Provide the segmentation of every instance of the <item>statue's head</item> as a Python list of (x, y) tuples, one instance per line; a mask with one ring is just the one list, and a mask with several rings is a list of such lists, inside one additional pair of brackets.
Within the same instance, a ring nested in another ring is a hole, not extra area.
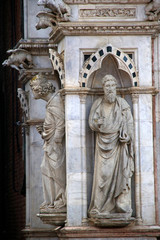
[(51, 93), (55, 92), (55, 88), (52, 83), (47, 80), (43, 74), (39, 74), (35, 76), (30, 80), (30, 85), (35, 99), (39, 99), (44, 97), (50, 93)]
[(102, 80), (102, 84), (104, 92), (105, 98), (107, 101), (111, 103), (115, 101), (116, 97), (116, 90), (117, 82), (116, 78), (111, 75), (105, 75)]

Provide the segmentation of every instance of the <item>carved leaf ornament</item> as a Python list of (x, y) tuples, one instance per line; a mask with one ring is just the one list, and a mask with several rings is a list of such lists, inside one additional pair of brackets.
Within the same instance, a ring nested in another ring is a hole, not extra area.
[(103, 59), (109, 54), (111, 54), (115, 59), (117, 63), (118, 67), (119, 70), (123, 70), (124, 71), (129, 75), (131, 80), (132, 86), (138, 86), (138, 78), (136, 70), (135, 65), (132, 59), (120, 49), (117, 48), (112, 46), (113, 45), (108, 45), (104, 47), (97, 50), (97, 52), (92, 54), (89, 59), (85, 62), (83, 66), (80, 74), (80, 78), (79, 82), (81, 87), (87, 87), (88, 84), (87, 83), (90, 75), (94, 72), (101, 68)]

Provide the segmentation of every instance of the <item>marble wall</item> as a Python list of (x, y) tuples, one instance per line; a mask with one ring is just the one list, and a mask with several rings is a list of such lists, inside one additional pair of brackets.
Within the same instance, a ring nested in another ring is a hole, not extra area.
[[(134, 209), (134, 216), (138, 219), (137, 223), (145, 226), (158, 224), (160, 217), (160, 211), (158, 211), (160, 202), (159, 179), (160, 161), (159, 132), (160, 128), (159, 121), (159, 113), (160, 99), (159, 94), (153, 97), (154, 93), (148, 89), (155, 86), (159, 90), (159, 80), (160, 58), (159, 54), (160, 38), (156, 36), (153, 41), (151, 34), (116, 34), (102, 35), (97, 34), (88, 36), (80, 34), (69, 36), (64, 34), (63, 38), (57, 43), (57, 52), (64, 54), (65, 81), (64, 85), (65, 113), (66, 158), (66, 162), (67, 188), (66, 192), (67, 198), (67, 213), (66, 226), (70, 227), (87, 225), (87, 212), (91, 194), (94, 163), (94, 134), (90, 129), (88, 123), (88, 118), (90, 109), (93, 102), (99, 93), (91, 94), (80, 89), (80, 73), (83, 68), (85, 55), (90, 55), (95, 52), (100, 48), (109, 44), (120, 49), (125, 53), (131, 53), (137, 70), (139, 92), (131, 92), (125, 96), (132, 108), (135, 128), (135, 174), (133, 180), (132, 204)], [(43, 198), (40, 167), (43, 155), (42, 146), (43, 142), (34, 125), (29, 128), (29, 134), (26, 138), (26, 165), (27, 183), (26, 187), (27, 191), (26, 210), (26, 226), (38, 229), (47, 229), (52, 227), (43, 223), (36, 215), (39, 211), (39, 207)], [(48, 39), (51, 28), (37, 31), (34, 26), (37, 20), (35, 16), (43, 8), (37, 6), (36, 1), (30, 0), (24, 2), (24, 13), (25, 39)], [(45, 111), (45, 102), (38, 100), (34, 100), (28, 83), (24, 86), (29, 93), (29, 99), (30, 119), (44, 119)], [(72, 14), (71, 21), (85, 21), (94, 22), (93, 17), (79, 17), (79, 13), (87, 6), (83, 5), (71, 4)], [(135, 8), (136, 16), (130, 19), (132, 22), (137, 21), (146, 21), (146, 16), (144, 10), (145, 4), (134, 4), (126, 6)], [(34, 58), (37, 68), (43, 69), (52, 68), (51, 63), (47, 55), (39, 57), (35, 55)], [(98, 23), (103, 20), (113, 22), (112, 18), (105, 19), (100, 17)], [(88, 10), (96, 7), (95, 3), (94, 5), (87, 5)], [(144, 240), (149, 238), (142, 237), (140, 238), (129, 238), (132, 239), (140, 239)], [(121, 22), (123, 18), (119, 17), (116, 22)], [(153, 69), (154, 71), (154, 85), (153, 82)], [(155, 239), (150, 236), (150, 240)], [(154, 65), (153, 62), (153, 54), (154, 56)], [(156, 130), (156, 137), (154, 135)]]

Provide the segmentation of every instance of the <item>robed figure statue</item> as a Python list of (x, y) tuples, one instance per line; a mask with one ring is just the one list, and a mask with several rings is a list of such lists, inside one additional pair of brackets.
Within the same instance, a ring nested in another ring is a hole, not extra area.
[(40, 207), (40, 212), (50, 213), (55, 212), (66, 212), (66, 191), (65, 193), (66, 186), (66, 173), (65, 150), (65, 122), (64, 105), (59, 91), (55, 92), (55, 88), (42, 74), (38, 74), (30, 81), (30, 85), (35, 99), (42, 99), (47, 102), (46, 107), (46, 111), (45, 120), (43, 124), (36, 127), (41, 136), (44, 141), (43, 149), (44, 151), (44, 155), (43, 160), (41, 165), (42, 179), (43, 192), (44, 200)]
[(102, 83), (104, 92), (104, 96), (98, 98), (93, 104), (90, 112), (89, 121), (89, 126), (96, 134), (95, 159), (94, 173), (92, 191), (91, 201), (89, 209), (89, 217), (105, 216), (108, 218), (120, 213), (127, 214), (127, 216), (131, 216), (132, 212), (131, 205), (131, 179), (134, 169), (134, 164), (133, 160), (134, 156), (133, 147), (133, 120), (130, 108), (128, 104), (123, 98), (116, 96), (116, 79), (111, 75), (107, 75), (102, 79)]

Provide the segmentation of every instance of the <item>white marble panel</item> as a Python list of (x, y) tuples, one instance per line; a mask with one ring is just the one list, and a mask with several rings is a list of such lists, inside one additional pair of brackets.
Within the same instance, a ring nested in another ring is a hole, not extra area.
[(79, 55), (80, 39), (79, 37), (69, 36), (67, 38), (66, 36), (66, 41), (65, 58), (65, 78), (65, 86), (69, 86), (71, 87), (75, 86), (79, 86), (78, 79), (79, 81)]
[(37, 12), (43, 11), (44, 8), (42, 6), (38, 6), (37, 3), (37, 1), (33, 0), (24, 0), (24, 37), (25, 39), (30, 38), (47, 38), (47, 40), (50, 32), (51, 32), (51, 28), (44, 29), (38, 30), (37, 30), (35, 26), (38, 21), (38, 18), (35, 16), (39, 13)]
[(146, 173), (149, 172), (153, 174), (153, 147), (151, 146), (141, 146), (140, 151), (141, 167), (141, 169), (142, 173)]
[(78, 95), (66, 95), (65, 100), (65, 117), (66, 121), (71, 120), (76, 120), (80, 119), (80, 100)]
[(152, 95), (150, 94), (142, 94), (140, 95), (139, 96), (139, 115), (141, 120), (152, 121)]
[(82, 217), (82, 180), (83, 178), (82, 173), (73, 173), (67, 175), (67, 225), (70, 226), (74, 226), (81, 225)]
[(78, 120), (70, 120), (66, 121), (66, 144), (68, 148), (72, 147), (79, 148), (81, 147), (81, 138), (80, 121)]
[(66, 154), (67, 162), (67, 170), (68, 174), (72, 173), (76, 173), (81, 172), (81, 148), (72, 146), (71, 147), (67, 149), (67, 156)]
[(153, 171), (151, 172), (141, 172), (141, 195), (142, 213), (142, 219), (144, 223), (148, 225), (156, 223), (155, 222), (155, 198), (154, 181), (154, 176)]
[(146, 121), (140, 121), (139, 125), (140, 129), (139, 131), (141, 132), (139, 132), (140, 136), (140, 146), (150, 146), (150, 147), (152, 146), (153, 148), (153, 127), (152, 122)]
[(91, 50), (95, 51), (99, 48), (110, 43), (114, 46), (122, 49), (125, 53), (125, 49), (132, 51), (138, 51), (138, 56), (136, 60), (136, 64), (139, 70), (139, 74), (140, 86), (152, 86), (152, 74), (151, 69), (152, 71), (151, 60), (151, 38), (148, 36), (86, 36), (71, 36), (67, 36), (66, 39), (65, 61), (66, 77), (66, 86), (79, 86), (78, 82), (79, 72), (82, 66), (81, 64), (83, 63), (80, 59), (81, 54), (80, 53), (81, 49), (91, 51)]
[(49, 58), (49, 53), (48, 56), (33, 56), (33, 61), (36, 68), (53, 68), (52, 63), (51, 65), (51, 60)]

